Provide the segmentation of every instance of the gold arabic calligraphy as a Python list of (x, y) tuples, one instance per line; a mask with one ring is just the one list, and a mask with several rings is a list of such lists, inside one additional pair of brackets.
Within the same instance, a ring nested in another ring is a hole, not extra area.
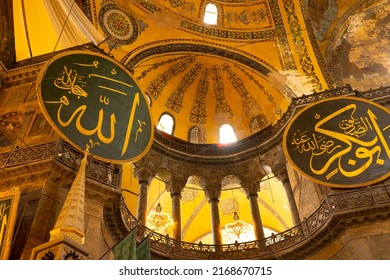
[[(82, 79), (85, 77), (80, 76), (73, 70), (68, 70), (66, 66), (64, 66), (64, 72), (62, 76), (55, 79), (54, 84), (57, 88), (64, 89), (69, 91), (69, 93), (76, 95), (79, 97), (87, 97), (88, 95), (83, 89), (83, 84), (85, 84)], [(75, 83), (77, 82), (81, 84), (82, 84), (81, 86)]]
[[(111, 76), (104, 76), (99, 71), (99, 74), (91, 73), (87, 75), (79, 75), (75, 69), (69, 69), (64, 65), (63, 71), (58, 78), (54, 79), (54, 86), (59, 89), (64, 90), (69, 94), (76, 96), (81, 103), (83, 99), (92, 98), (92, 95), (85, 91), (89, 83), (99, 83), (95, 81), (105, 82), (105, 84), (98, 84), (97, 87), (102, 90), (122, 96), (127, 96), (129, 92), (115, 88), (115, 85), (121, 85), (130, 88), (134, 86), (114, 78), (117, 73), (115, 68), (110, 71)], [(71, 102), (67, 96), (63, 95), (58, 101), (45, 101), (45, 103), (52, 104), (60, 104), (56, 115), (58, 123), (63, 127), (69, 127), (73, 122), (79, 133), (85, 136), (89, 136), (96, 135), (101, 143), (109, 144), (115, 139), (117, 119), (115, 112), (110, 114), (109, 119), (109, 129), (104, 135), (103, 129), (105, 114), (104, 107), (98, 111), (97, 123), (95, 128), (89, 129), (85, 128), (82, 123), (82, 118), (88, 109), (86, 104), (81, 105), (75, 109), (67, 119), (64, 119), (63, 111), (65, 107), (69, 106)], [(140, 99), (139, 92), (135, 93), (130, 113), (125, 136), (123, 143), (121, 157), (125, 154), (128, 148), (131, 138), (131, 134), (134, 123), (134, 119), (136, 115), (136, 111), (140, 104)], [(72, 63), (80, 67), (89, 67), (98, 69), (99, 65), (98, 61), (94, 61), (90, 64), (80, 63)], [(100, 94), (98, 101), (106, 106), (110, 106), (110, 98), (104, 94)], [(138, 142), (138, 134), (143, 132), (142, 127), (147, 122), (137, 119), (139, 127), (136, 132), (134, 142)], [(122, 102), (128, 102), (126, 99)], [(99, 142), (94, 143), (99, 145)]]
[[(390, 149), (382, 130), (379, 128), (375, 114), (369, 108), (365, 117), (354, 117), (356, 110), (356, 104), (350, 104), (340, 109), (319, 121), (314, 127), (314, 132), (304, 131), (297, 130), (292, 136), (291, 144), (299, 154), (310, 153), (309, 167), (313, 174), (320, 175), (326, 175), (327, 180), (339, 172), (346, 177), (354, 177), (360, 175), (374, 163), (379, 165), (383, 165), (386, 159), (390, 159)], [(327, 123), (346, 112), (351, 112), (349, 118), (339, 121), (338, 126), (339, 130), (326, 128)], [(363, 135), (370, 138), (367, 140), (362, 140)], [(337, 167), (329, 170), (335, 162)], [(349, 153), (354, 151), (353, 156)], [(348, 169), (344, 164), (347, 163)]]

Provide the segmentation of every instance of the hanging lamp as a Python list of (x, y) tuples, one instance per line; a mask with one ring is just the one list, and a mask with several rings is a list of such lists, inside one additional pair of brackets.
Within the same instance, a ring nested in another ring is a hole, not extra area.
[(237, 239), (239, 239), (241, 235), (250, 232), (252, 229), (253, 231), (253, 225), (252, 225), (241, 220), (240, 219), (236, 211), (233, 215), (234, 222), (226, 224), (225, 227), (225, 231), (228, 235), (229, 234), (237, 236)]
[(161, 192), (160, 191), (160, 179), (158, 179), (159, 181), (159, 186), (158, 203), (154, 210), (151, 211), (147, 217), (146, 220), (147, 227), (151, 229), (151, 230), (160, 231), (167, 229), (167, 227), (173, 224), (173, 220), (168, 213), (162, 211), (162, 207), (160, 201)]
[(240, 220), (240, 218), (237, 212), (236, 207), (234, 195), (234, 190), (232, 190), (233, 201), (234, 207), (233, 218), (234, 222), (226, 224), (224, 228), (224, 231), (228, 234), (236, 236), (238, 240), (239, 239), (241, 235), (249, 232), (253, 230), (253, 225), (242, 220)]

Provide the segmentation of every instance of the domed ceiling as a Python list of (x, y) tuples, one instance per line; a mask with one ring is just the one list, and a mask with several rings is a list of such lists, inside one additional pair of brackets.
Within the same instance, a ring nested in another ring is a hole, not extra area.
[[(188, 132), (194, 125), (199, 126), (205, 134), (207, 143), (218, 143), (218, 128), (225, 123), (231, 124), (239, 140), (279, 120), (289, 105), (292, 97), (310, 94), (315, 91), (322, 91), (335, 85), (342, 86), (348, 83), (362, 90), (380, 86), (388, 81), (389, 65), (386, 52), (388, 44), (388, 0), (347, 0), (213, 0), (76, 0), (78, 7), (71, 1), (61, 0), (53, 2), (42, 1), (13, 1), (16, 56), (18, 61), (42, 54), (53, 52), (53, 45), (57, 51), (89, 42), (95, 42), (102, 51), (120, 61), (133, 73), (143, 92), (150, 97), (154, 122), (156, 126), (162, 113), (170, 113), (176, 121), (173, 135), (184, 140), (188, 140)], [(215, 25), (203, 23), (206, 6), (211, 2), (217, 7), (217, 21)], [(378, 53), (377, 58), (367, 59), (364, 55), (366, 48)], [(56, 21), (56, 17), (67, 20), (66, 27)], [(7, 32), (0, 35), (2, 43), (7, 41)], [(367, 36), (369, 30), (375, 30), (374, 36)], [(29, 25), (29, 31), (25, 30), (24, 19)], [(4, 48), (3, 43), (0, 47), (1, 54)]]
[(150, 98), (153, 118), (156, 125), (162, 113), (169, 113), (175, 120), (175, 129), (173, 135), (184, 140), (188, 140), (188, 132), (195, 125), (205, 131), (207, 143), (218, 143), (218, 128), (225, 123), (232, 125), (238, 139), (242, 139), (277, 121), (287, 109), (292, 97), (326, 88), (326, 83), (311, 47), (309, 38), (303, 34), (304, 22), (300, 22), (301, 10), (293, 1), (284, 0), (284, 5), (280, 5), (277, 0), (243, 1), (220, 0), (211, 2), (216, 5), (218, 13), (217, 25), (203, 24), (205, 6), (211, 1), (191, 0), (150, 1), (138, 0), (129, 1), (118, 0), (114, 1), (93, 2), (95, 14), (90, 17), (96, 20), (95, 26), (105, 34), (106, 40), (100, 47), (120, 61), (131, 71), (144, 92)]
[[(248, 61), (249, 59), (220, 48), (209, 46), (202, 46), (190, 43), (184, 44), (157, 47), (153, 50), (157, 53), (169, 52), (149, 59), (145, 62), (134, 66), (133, 61), (127, 65), (133, 67), (135, 76), (139, 83), (151, 100), (153, 113), (155, 119), (165, 112), (171, 113), (180, 125), (189, 128), (195, 125), (201, 125), (207, 127), (207, 131), (217, 131), (219, 126), (225, 123), (229, 123), (234, 127), (238, 138), (243, 138), (249, 135), (251, 120), (256, 119), (260, 129), (275, 121), (282, 113), (282, 105), (286, 106), (285, 96), (264, 77), (271, 71), (256, 62), (251, 63), (258, 69), (249, 68), (238, 60)], [(182, 138), (186, 137), (186, 133), (180, 135), (178, 129), (177, 136)], [(176, 48), (180, 53), (175, 53)]]

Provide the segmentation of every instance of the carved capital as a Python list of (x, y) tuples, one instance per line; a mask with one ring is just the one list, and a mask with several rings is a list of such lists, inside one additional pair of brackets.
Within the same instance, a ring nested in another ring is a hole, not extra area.
[(286, 168), (282, 168), (278, 170), (273, 174), (283, 183), (283, 184), (290, 181), (289, 180), (288, 174)]
[(244, 190), (248, 197), (253, 195), (257, 196), (259, 191), (260, 191), (260, 187), (259, 182), (253, 180), (249, 182), (245, 182), (242, 186)]
[(166, 184), (166, 190), (172, 195), (170, 196), (178, 195), (180, 196), (182, 191), (185, 186), (185, 182), (173, 180), (173, 181), (170, 182)]
[(221, 194), (221, 188), (219, 187), (206, 187), (205, 190), (205, 195), (207, 198), (209, 202), (214, 200), (219, 201)]
[(139, 182), (140, 183), (145, 182), (150, 183), (151, 181), (154, 177), (154, 173), (152, 170), (145, 166), (140, 166), (142, 167), (135, 167), (134, 170), (134, 175)]

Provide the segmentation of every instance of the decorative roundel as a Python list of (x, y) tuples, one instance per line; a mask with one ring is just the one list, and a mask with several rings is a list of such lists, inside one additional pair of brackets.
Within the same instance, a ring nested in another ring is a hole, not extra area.
[(109, 4), (102, 7), (99, 13), (99, 22), (104, 32), (111, 40), (121, 44), (128, 44), (132, 42), (137, 38), (138, 34), (138, 29), (136, 20), (133, 16), (117, 8), (117, 6), (113, 4)]

